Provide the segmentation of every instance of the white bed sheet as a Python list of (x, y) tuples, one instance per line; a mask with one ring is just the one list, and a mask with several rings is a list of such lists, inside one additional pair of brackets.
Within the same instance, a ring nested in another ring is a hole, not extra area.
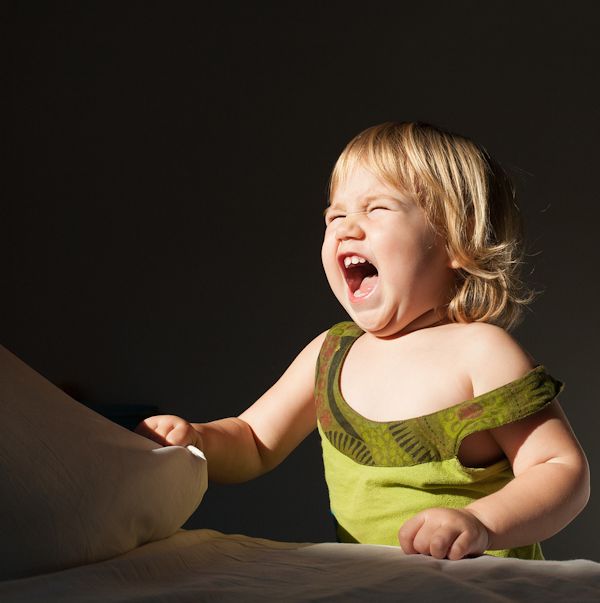
[(427, 601), (494, 602), (525, 601), (529, 603), (573, 601), (579, 603), (600, 601), (600, 564), (587, 560), (557, 561), (529, 561), (483, 557), (458, 561), (438, 560), (423, 556), (405, 556), (398, 547), (327, 543), (316, 544), (286, 543), (235, 535), (227, 535), (211, 530), (181, 530), (169, 538), (145, 545), (111, 560), (29, 578), (0, 582), (0, 602), (45, 601), (112, 602), (283, 601), (397, 601), (409, 597), (420, 602)]

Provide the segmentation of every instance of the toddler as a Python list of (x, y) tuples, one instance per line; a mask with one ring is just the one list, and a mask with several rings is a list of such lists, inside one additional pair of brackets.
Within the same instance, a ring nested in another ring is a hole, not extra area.
[(563, 387), (506, 332), (517, 323), (522, 307), (532, 299), (518, 278), (522, 255), (519, 214), (510, 180), (484, 149), (466, 138), (423, 123), (387, 123), (367, 129), (347, 144), (331, 174), (322, 259), (330, 287), (353, 321), (337, 324), (308, 343), (280, 379), (240, 417), (193, 425), (179, 417), (162, 415), (146, 419), (135, 431), (164, 445), (196, 445), (206, 453), (210, 480), (233, 483), (248, 480), (276, 467), (316, 426), (319, 430), (331, 507), (340, 541), (401, 546), (404, 552), (454, 559), (483, 554), (543, 560), (539, 542), (561, 530), (584, 508), (589, 496), (588, 463), (555, 397)]

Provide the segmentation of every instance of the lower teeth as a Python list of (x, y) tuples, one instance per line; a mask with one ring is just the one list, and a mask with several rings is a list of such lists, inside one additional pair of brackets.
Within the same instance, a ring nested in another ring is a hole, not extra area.
[(359, 289), (354, 292), (354, 296), (357, 297), (361, 297), (367, 294), (363, 292)]

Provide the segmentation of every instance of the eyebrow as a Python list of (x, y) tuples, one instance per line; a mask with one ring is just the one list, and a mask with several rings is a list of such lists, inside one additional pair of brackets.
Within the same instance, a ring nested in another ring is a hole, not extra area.
[[(366, 205), (372, 201), (382, 198), (386, 198), (394, 200), (402, 204), (402, 200), (392, 195), (383, 193), (377, 193), (379, 194), (374, 194), (366, 196), (361, 200), (362, 204)], [(340, 205), (336, 204), (331, 204), (330, 199), (328, 199), (327, 202), (328, 204), (323, 212), (326, 213), (330, 209), (334, 209)]]

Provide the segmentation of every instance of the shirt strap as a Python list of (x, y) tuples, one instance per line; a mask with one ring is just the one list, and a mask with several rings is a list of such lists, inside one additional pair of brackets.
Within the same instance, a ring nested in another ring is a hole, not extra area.
[(462, 440), (473, 433), (496, 428), (527, 417), (538, 412), (550, 404), (563, 389), (565, 384), (551, 376), (543, 365), (538, 365), (522, 377), (476, 397), (436, 413), (439, 423), (454, 446), (452, 453), (457, 455)]

